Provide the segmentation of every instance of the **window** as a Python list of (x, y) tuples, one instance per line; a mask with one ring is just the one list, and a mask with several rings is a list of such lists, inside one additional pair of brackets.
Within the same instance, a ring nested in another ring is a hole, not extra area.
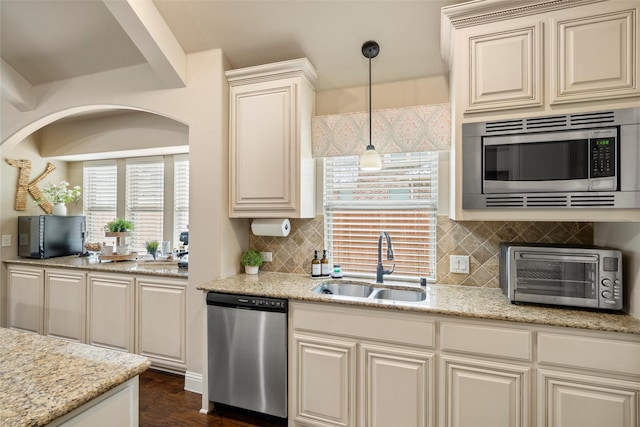
[(103, 227), (117, 216), (117, 165), (115, 160), (109, 160), (105, 161), (99, 161), (85, 162), (83, 166), (83, 205), (87, 223), (88, 241), (93, 242), (103, 242), (105, 237)]
[(359, 158), (355, 156), (325, 158), (324, 183), (325, 238), (327, 248), (335, 263), (340, 264), (346, 275), (368, 277), (375, 277), (377, 258), (378, 237), (382, 231), (387, 231), (391, 237), (395, 257), (393, 261), (386, 261), (386, 243), (383, 242), (382, 260), (386, 270), (395, 264), (394, 279), (413, 280), (423, 277), (435, 281), (435, 247), (436, 241), (438, 154), (434, 152), (419, 153), (402, 153), (386, 154), (382, 156), (383, 170), (374, 172), (365, 172), (358, 169)]
[(117, 217), (123, 217), (132, 221), (135, 227), (132, 238), (127, 239), (132, 251), (146, 253), (145, 242), (151, 240), (170, 240), (173, 248), (179, 246), (179, 232), (187, 230), (189, 207), (189, 154), (84, 162), (83, 167), (84, 180), (83, 184), (84, 210), (87, 220), (90, 241), (101, 242), (106, 241), (103, 228), (107, 223)]
[(182, 231), (187, 231), (189, 220), (189, 160), (188, 155), (176, 155), (174, 158), (174, 209), (173, 246), (178, 247), (180, 243), (179, 236)]
[(150, 157), (146, 158), (127, 159), (126, 166), (126, 218), (133, 222), (135, 226), (133, 237), (130, 242), (132, 251), (145, 252), (145, 242), (152, 240), (163, 240), (164, 186), (164, 161), (162, 157)]

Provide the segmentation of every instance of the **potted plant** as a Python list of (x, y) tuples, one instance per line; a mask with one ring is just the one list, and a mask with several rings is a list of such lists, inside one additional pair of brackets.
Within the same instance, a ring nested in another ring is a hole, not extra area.
[(242, 253), (241, 259), (241, 263), (245, 268), (245, 274), (257, 274), (259, 267), (263, 264), (263, 259), (262, 254), (258, 251), (254, 249), (250, 249)]
[(133, 230), (134, 227), (132, 222), (123, 218), (116, 218), (111, 221), (104, 226), (104, 231), (109, 232), (125, 232)]
[(153, 259), (155, 260), (157, 255), (157, 250), (159, 246), (159, 242), (156, 240), (151, 240), (153, 241), (149, 241), (145, 242), (145, 246), (148, 253), (152, 255)]
[(62, 181), (57, 185), (50, 182), (42, 191), (42, 197), (35, 202), (39, 205), (46, 201), (52, 204), (53, 206), (52, 214), (57, 215), (67, 215), (67, 208), (66, 204), (80, 200), (82, 193), (80, 186), (74, 186), (73, 188), (69, 188), (69, 183), (66, 181)]

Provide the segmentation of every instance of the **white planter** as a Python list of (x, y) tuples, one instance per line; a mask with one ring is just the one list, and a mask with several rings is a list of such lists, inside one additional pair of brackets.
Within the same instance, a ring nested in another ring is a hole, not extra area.
[(53, 205), (52, 212), (53, 215), (66, 216), (67, 216), (67, 208), (66, 204), (62, 203), (57, 203)]
[(130, 249), (129, 245), (118, 245), (116, 251), (117, 249), (117, 255), (129, 255), (130, 253)]
[(249, 265), (245, 266), (245, 273), (249, 275), (254, 275), (258, 273), (259, 267), (257, 266), (247, 266)]

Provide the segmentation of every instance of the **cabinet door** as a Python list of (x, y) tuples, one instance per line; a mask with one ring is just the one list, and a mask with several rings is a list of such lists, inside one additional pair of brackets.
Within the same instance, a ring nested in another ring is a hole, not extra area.
[(448, 427), (525, 427), (529, 425), (530, 391), (530, 367), (474, 359), (442, 356), (440, 384), (442, 388), (440, 392), (440, 407), (441, 425)]
[[(640, 95), (640, 86), (638, 80), (638, 62), (636, 57), (638, 53), (638, 13), (639, 7), (617, 11), (599, 9), (586, 16), (576, 16), (575, 12), (565, 19), (552, 20), (551, 91), (551, 105), (566, 102), (587, 101), (617, 98)], [(612, 2), (612, 6), (621, 8), (625, 5), (622, 1), (619, 6)]]
[(11, 267), (8, 270), (8, 326), (9, 328), (43, 334), (44, 328), (44, 272), (42, 269), (18, 267), (19, 268)]
[(134, 352), (134, 278), (123, 275), (119, 276), (95, 275), (89, 274), (88, 279), (88, 332), (87, 342), (93, 345), (130, 352)]
[(45, 274), (45, 311), (44, 334), (77, 342), (85, 342), (85, 325), (86, 289), (86, 274), (67, 271), (47, 270)]
[(542, 33), (542, 28), (540, 23), (534, 25), (530, 25), (487, 34), (476, 35), (469, 38), (469, 86), (467, 112), (484, 111), (494, 111), (498, 110), (542, 105), (543, 100), (542, 91), (542, 45), (541, 41)]
[(186, 370), (186, 282), (178, 280), (173, 281), (150, 278), (139, 278), (136, 283), (137, 297), (137, 336), (136, 353), (149, 357), (154, 365), (182, 370)]
[(360, 368), (362, 411), (360, 419), (360, 424), (368, 426), (389, 427), (401, 426), (406, 427), (418, 426), (422, 427), (434, 425), (434, 413), (433, 390), (434, 385), (433, 364), (434, 354), (411, 349), (397, 348), (366, 344), (362, 344), (360, 350)]
[(546, 370), (540, 370), (538, 374), (538, 411), (539, 425), (547, 427), (638, 427), (640, 422), (640, 415), (638, 407), (640, 400), (640, 383), (627, 381)]
[(297, 187), (298, 163), (297, 137), (295, 131), (297, 124), (295, 105), (297, 86), (294, 80), (286, 79), (281, 81), (266, 82), (242, 85), (231, 89), (231, 144), (230, 148), (231, 162), (230, 168), (232, 216), (251, 216), (252, 212), (275, 212), (283, 215), (295, 213), (298, 203)]
[(355, 378), (356, 372), (355, 357), (356, 343), (347, 341), (315, 336), (309, 336), (294, 334), (295, 358), (294, 382), (295, 392), (294, 402), (295, 420), (303, 423), (308, 420), (313, 425), (338, 426), (355, 426), (356, 412), (355, 408), (356, 390)]

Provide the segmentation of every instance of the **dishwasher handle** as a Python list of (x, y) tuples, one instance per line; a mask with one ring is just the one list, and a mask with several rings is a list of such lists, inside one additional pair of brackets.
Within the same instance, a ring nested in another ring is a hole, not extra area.
[(288, 301), (285, 299), (280, 299), (264, 297), (260, 297), (245, 295), (218, 293), (220, 292), (208, 292), (206, 299), (208, 306), (220, 306), (234, 308), (263, 311), (278, 312), (286, 313), (288, 308)]

